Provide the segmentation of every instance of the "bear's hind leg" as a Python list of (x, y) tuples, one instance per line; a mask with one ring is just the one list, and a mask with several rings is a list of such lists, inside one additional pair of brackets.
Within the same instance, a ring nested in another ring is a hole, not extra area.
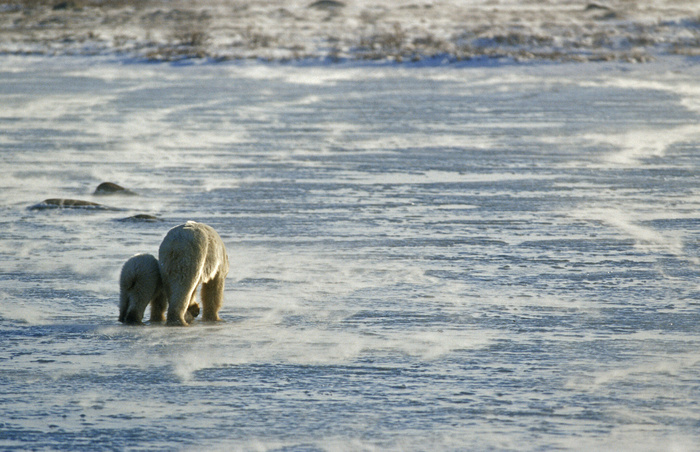
[(167, 325), (172, 326), (187, 326), (188, 324), (186, 316), (189, 303), (193, 296), (197, 286), (196, 284), (186, 287), (178, 285), (171, 288), (170, 293), (171, 294), (167, 314)]
[(202, 317), (202, 321), (221, 321), (220, 317), (218, 316), (218, 312), (221, 307), (223, 302), (225, 279), (226, 275), (218, 273), (212, 280), (202, 284), (201, 295), (203, 312)]

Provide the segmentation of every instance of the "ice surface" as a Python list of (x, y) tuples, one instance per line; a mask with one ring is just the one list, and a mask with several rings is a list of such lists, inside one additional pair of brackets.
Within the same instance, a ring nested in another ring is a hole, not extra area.
[[(430, 67), (354, 65), (318, 66), (247, 63), (204, 65), (126, 64), (98, 58), (4, 57), (0, 60), (0, 339), (0, 449), (276, 450), (693, 450), (699, 441), (698, 208), (700, 72), (692, 60), (672, 58), (638, 67), (619, 63)], [(126, 327), (117, 322), (118, 275), (123, 262), (134, 253), (155, 253), (168, 228), (190, 219), (213, 225), (227, 245), (231, 262), (221, 323), (180, 329), (160, 326)], [(47, 197), (97, 201), (123, 210), (27, 209)], [(139, 195), (93, 196), (98, 183), (116, 182)], [(117, 222), (135, 214), (157, 215), (162, 222)]]

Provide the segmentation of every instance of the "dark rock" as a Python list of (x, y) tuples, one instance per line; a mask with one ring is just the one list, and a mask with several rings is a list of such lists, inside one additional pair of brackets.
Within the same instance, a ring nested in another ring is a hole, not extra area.
[(596, 3), (590, 3), (585, 7), (585, 11), (593, 11), (598, 10), (607, 11), (611, 11), (611, 8), (607, 6)]
[(55, 198), (51, 198), (29, 207), (29, 210), (63, 209), (83, 209), (106, 210), (119, 210), (104, 205), (88, 201), (71, 199)]
[(60, 10), (75, 9), (76, 9), (76, 3), (73, 1), (60, 1), (53, 5), (52, 9), (56, 11)]
[(122, 222), (158, 222), (163, 221), (156, 216), (145, 214), (138, 214), (128, 217), (116, 220)]
[(346, 6), (345, 3), (339, 1), (333, 0), (319, 0), (308, 5), (309, 9), (310, 8), (330, 10), (335, 9), (341, 8)]
[(94, 193), (96, 195), (121, 194), (135, 195), (135, 193), (117, 184), (110, 182), (103, 182), (97, 187)]

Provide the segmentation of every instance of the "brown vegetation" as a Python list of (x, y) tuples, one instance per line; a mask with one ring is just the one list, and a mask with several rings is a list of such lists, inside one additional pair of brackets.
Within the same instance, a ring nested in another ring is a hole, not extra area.
[(282, 0), (0, 0), (0, 53), (81, 54), (120, 53), (135, 57), (160, 60), (191, 58), (235, 59), (240, 58), (286, 59), (313, 58), (411, 61), (437, 57), (455, 60), (483, 57), (523, 59), (644, 61), (659, 53), (697, 55), (700, 44), (700, 18), (693, 0), (677, 0), (666, 5), (650, 0), (631, 3), (625, 0), (607, 0), (605, 4), (587, 1), (528, 2), (516, 0), (503, 0), (496, 9), (487, 2), (466, 6), (458, 0), (396, 2), (388, 0), (318, 1), (292, 5)]

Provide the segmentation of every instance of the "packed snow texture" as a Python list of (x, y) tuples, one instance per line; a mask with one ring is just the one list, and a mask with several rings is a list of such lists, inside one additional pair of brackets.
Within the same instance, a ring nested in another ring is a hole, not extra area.
[(121, 0), (109, 2), (97, 0), (1, 0), (0, 5), (0, 52), (8, 54), (122, 54), (139, 59), (174, 60), (193, 58), (291, 60), (309, 59), (337, 61), (355, 60), (428, 61), (449, 62), (486, 58), (493, 59), (580, 61), (617, 60), (639, 62), (667, 54), (698, 55), (700, 51), (700, 6), (696, 0), (573, 0), (346, 0), (294, 1), (272, 0), (157, 0), (145, 1)]
[[(700, 413), (699, 348), (700, 198), (700, 67), (682, 56), (640, 65), (612, 62), (414, 68), (392, 64), (307, 65), (248, 62), (213, 64), (124, 64), (108, 58), (4, 56), (0, 64), (0, 450), (500, 450), (696, 451)], [(197, 321), (189, 328), (127, 327), (117, 322), (120, 266), (136, 252), (155, 253), (168, 229), (191, 218), (214, 226), (226, 245), (231, 265), (219, 324)], [(114, 209), (30, 209), (47, 197), (96, 201)], [(117, 182), (139, 194), (92, 195), (103, 181)], [(118, 221), (139, 214), (149, 214), (155, 221)]]

